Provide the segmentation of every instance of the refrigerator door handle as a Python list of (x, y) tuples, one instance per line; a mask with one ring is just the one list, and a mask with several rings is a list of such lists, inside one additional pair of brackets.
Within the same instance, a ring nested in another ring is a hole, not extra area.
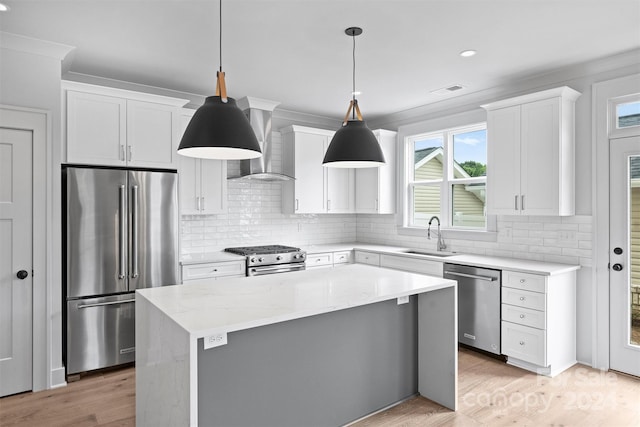
[(119, 257), (119, 279), (124, 279), (126, 273), (125, 269), (126, 259), (126, 242), (125, 223), (126, 219), (125, 204), (126, 200), (125, 185), (120, 185), (119, 188)]
[(138, 211), (138, 185), (134, 185), (132, 188), (132, 238), (131, 245), (132, 251), (131, 255), (132, 263), (132, 272), (131, 277), (136, 279), (139, 275), (138, 264), (138, 240), (139, 234)]

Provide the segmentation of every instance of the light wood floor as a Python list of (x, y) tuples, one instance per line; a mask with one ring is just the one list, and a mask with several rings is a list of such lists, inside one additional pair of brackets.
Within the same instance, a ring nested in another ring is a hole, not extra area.
[[(459, 410), (454, 413), (419, 396), (378, 414), (369, 417), (355, 424), (359, 427), (369, 426), (384, 427), (438, 426), (607, 426), (640, 426), (640, 380), (611, 372), (605, 373), (578, 365), (552, 379), (535, 375), (466, 349), (460, 349), (459, 354)], [(35, 393), (25, 393), (0, 399), (0, 426), (30, 426), (135, 426), (135, 375), (133, 367), (120, 370), (88, 376), (63, 388)]]

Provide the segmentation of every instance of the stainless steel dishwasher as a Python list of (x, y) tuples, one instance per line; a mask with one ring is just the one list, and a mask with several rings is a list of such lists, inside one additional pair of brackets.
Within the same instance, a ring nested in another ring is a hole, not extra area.
[(460, 343), (499, 355), (501, 351), (500, 344), (501, 332), (501, 271), (470, 266), (444, 263), (444, 277), (458, 281), (458, 339)]

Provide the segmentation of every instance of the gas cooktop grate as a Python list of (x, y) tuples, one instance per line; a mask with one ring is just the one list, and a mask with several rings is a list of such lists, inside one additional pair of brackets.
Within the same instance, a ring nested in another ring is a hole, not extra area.
[(280, 253), (297, 252), (301, 250), (299, 248), (281, 245), (266, 245), (262, 246), (236, 247), (226, 248), (225, 251), (228, 252), (241, 255), (276, 254)]

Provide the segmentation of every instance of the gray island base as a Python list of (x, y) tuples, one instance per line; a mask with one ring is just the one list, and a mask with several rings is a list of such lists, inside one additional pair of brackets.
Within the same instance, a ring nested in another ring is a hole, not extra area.
[[(143, 290), (136, 294), (136, 419), (139, 426), (177, 425), (208, 426), (333, 426), (343, 425), (419, 393), (455, 411), (457, 398), (457, 294), (456, 281), (363, 265), (351, 265), (344, 267), (222, 281), (204, 281), (196, 284)], [(205, 341), (214, 346), (205, 350)]]

